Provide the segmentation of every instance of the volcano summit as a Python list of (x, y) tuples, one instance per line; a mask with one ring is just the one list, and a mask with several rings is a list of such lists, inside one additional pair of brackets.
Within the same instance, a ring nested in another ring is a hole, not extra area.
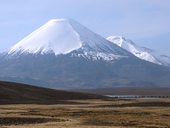
[(106, 40), (102, 37), (94, 33), (86, 28), (75, 21), (74, 20), (62, 19), (53, 19), (49, 21), (44, 25), (32, 33), (15, 45), (9, 50), (8, 54), (14, 54), (18, 53), (21, 54), (25, 53), (34, 54), (45, 54), (54, 53), (55, 55), (66, 54), (70, 53), (76, 50), (82, 52), (85, 53), (80, 55), (84, 56), (89, 57), (100, 57), (104, 59), (109, 55), (110, 59), (121, 57), (125, 57), (129, 55), (129, 53), (113, 44), (111, 44)]

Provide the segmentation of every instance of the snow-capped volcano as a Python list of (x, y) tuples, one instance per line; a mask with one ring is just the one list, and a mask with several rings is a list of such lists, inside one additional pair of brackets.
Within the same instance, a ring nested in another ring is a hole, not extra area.
[[(134, 56), (135, 55), (143, 58), (147, 57), (154, 62), (161, 65), (161, 62), (152, 55), (150, 50), (138, 47), (132, 42), (121, 37), (113, 38), (114, 39), (113, 43), (109, 41), (97, 34), (93, 32), (77, 22), (73, 20), (63, 19), (54, 19), (49, 21), (44, 25), (38, 29), (33, 32), (15, 45), (8, 51), (2, 55), (0, 53), (0, 80), (19, 82), (47, 87), (58, 88), (66, 88), (64, 89), (73, 88), (85, 89), (90, 88), (103, 88), (119, 86), (165, 86), (165, 87), (170, 85), (170, 68), (168, 67), (158, 65), (145, 61)], [(134, 55), (130, 53), (131, 51)]]
[(141, 47), (137, 45), (132, 41), (131, 40), (124, 38), (126, 37), (116, 36), (111, 36), (107, 38), (108, 41), (109, 39), (109, 41), (114, 43), (115, 44), (131, 53), (137, 57), (143, 60), (151, 62), (157, 64), (166, 66), (170, 66), (170, 57), (163, 55), (161, 55), (153, 50), (148, 48), (142, 47)]
[(55, 19), (49, 21), (44, 25), (38, 29), (33, 32), (25, 38), (18, 43), (12, 47), (8, 53), (10, 54), (12, 53), (19, 52), (24, 53), (22, 52), (34, 53), (38, 53), (45, 54), (43, 53), (53, 52), (57, 55), (58, 54), (64, 54), (68, 53), (73, 50), (80, 48), (82, 44), (78, 34), (72, 27), (68, 21), (64, 19)]
[(33, 32), (25, 38), (11, 48), (8, 52), (8, 54), (23, 53), (28, 53), (35, 54), (39, 53), (42, 54), (53, 53), (56, 55), (62, 54), (66, 54), (70, 53), (74, 51), (81, 51), (81, 54), (75, 54), (74, 52), (73, 56), (81, 56), (91, 58), (101, 58), (107, 60), (109, 59), (112, 60), (119, 58), (124, 57), (129, 55), (129, 53), (122, 49), (118, 47), (114, 44), (110, 44), (107, 40), (100, 36), (94, 33), (82, 25), (75, 21), (70, 19), (53, 19), (49, 21), (44, 25), (38, 29)]

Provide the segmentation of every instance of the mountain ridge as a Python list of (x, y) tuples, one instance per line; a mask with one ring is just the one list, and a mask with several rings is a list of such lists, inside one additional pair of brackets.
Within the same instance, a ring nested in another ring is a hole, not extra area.
[(170, 67), (170, 57), (163, 55), (160, 54), (151, 49), (144, 47), (139, 46), (132, 41), (121, 36), (110, 36), (106, 38), (106, 39), (120, 47), (126, 50), (134, 55), (140, 59), (151, 62), (156, 64)]

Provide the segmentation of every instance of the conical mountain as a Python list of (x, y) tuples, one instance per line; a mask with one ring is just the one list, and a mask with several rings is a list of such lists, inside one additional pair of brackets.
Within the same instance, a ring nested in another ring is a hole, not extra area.
[(53, 19), (47, 22), (47, 23), (36, 30), (19, 42), (11, 48), (8, 52), (8, 54), (24, 53), (39, 54), (43, 54), (54, 53), (55, 55), (66, 54), (76, 50), (81, 50), (84, 54), (81, 55), (85, 55), (94, 56), (100, 57), (104, 59), (105, 55), (106, 57), (108, 56), (104, 54), (109, 54), (110, 58), (113, 59), (119, 57), (129, 56), (130, 54), (129, 53), (113, 44), (110, 44), (107, 40), (91, 31), (82, 25), (75, 21), (70, 19)]
[(0, 57), (0, 69), (1, 73), (0, 76), (0, 80), (5, 80), (30, 84), (42, 86), (52, 88), (62, 88), (67, 89), (72, 88), (80, 88), (78, 89), (87, 88), (102, 88), (122, 86), (170, 86), (170, 68), (151, 63), (140, 59), (135, 56), (126, 50), (107, 40), (101, 36), (93, 32), (87, 28), (77, 22), (73, 20), (67, 19), (54, 19), (49, 21), (44, 25), (33, 32), (15, 45), (8, 51)]

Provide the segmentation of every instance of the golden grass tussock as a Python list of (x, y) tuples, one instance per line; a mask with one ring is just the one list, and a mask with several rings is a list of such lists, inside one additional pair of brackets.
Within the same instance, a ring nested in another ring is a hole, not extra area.
[(9, 128), (170, 128), (170, 99), (139, 99), (133, 100), (112, 100), (108, 101), (102, 100), (74, 100), (75, 104), (42, 105), (29, 104), (25, 105), (0, 105), (0, 127)]

